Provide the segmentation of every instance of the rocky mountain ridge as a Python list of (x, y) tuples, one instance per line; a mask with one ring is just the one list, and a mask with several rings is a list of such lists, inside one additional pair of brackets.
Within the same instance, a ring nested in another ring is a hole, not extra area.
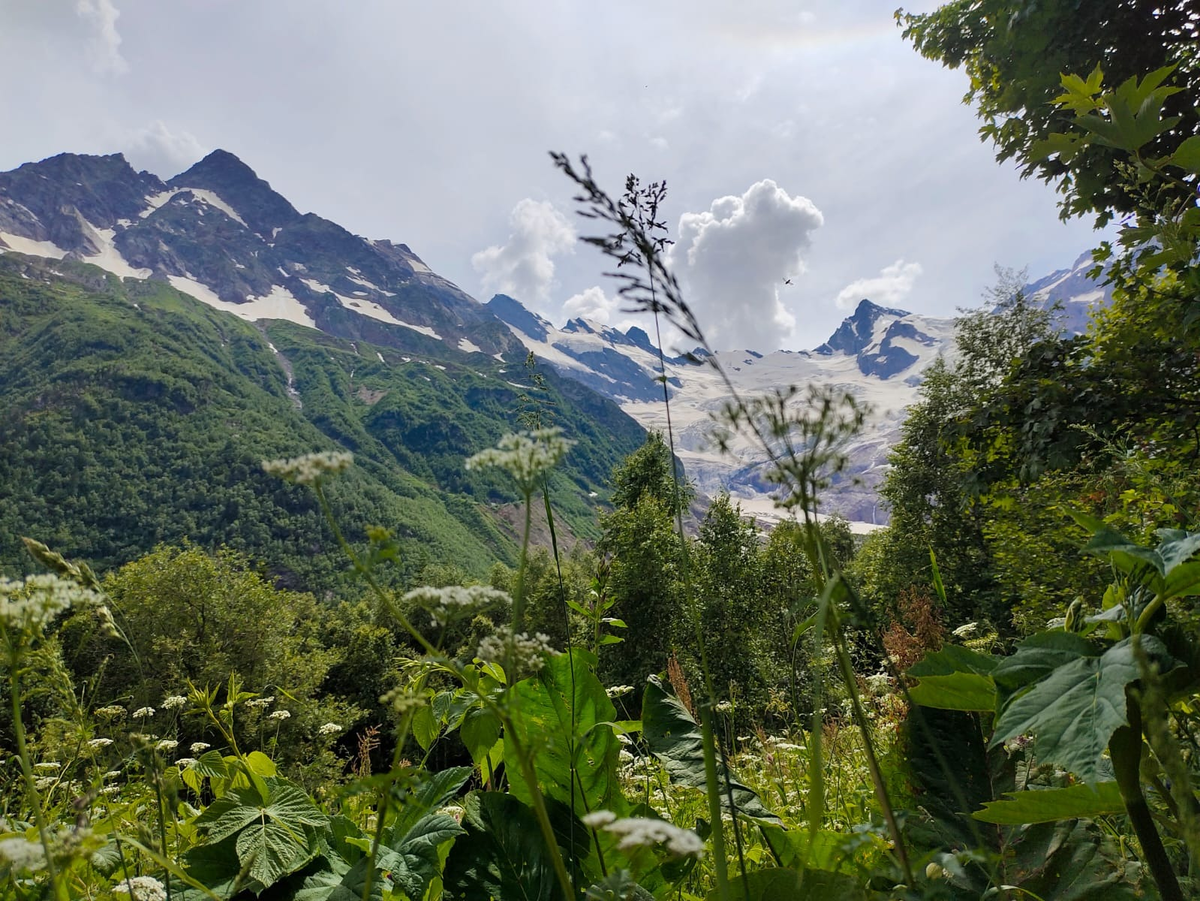
[[(625, 331), (580, 318), (558, 327), (509, 296), (497, 295), (484, 305), (430, 269), (407, 245), (363, 238), (314, 213), (302, 213), (233, 154), (218, 150), (166, 182), (147, 172), (135, 172), (123, 157), (62, 154), (0, 174), (0, 249), (92, 264), (123, 278), (163, 281), (209, 305), (251, 321), (285, 320), (338, 337), (462, 365), (481, 353), (514, 365), (530, 351), (560, 374), (613, 401), (645, 428), (665, 429), (660, 366), (665, 366), (677, 446), (691, 477), (703, 493), (730, 490), (748, 511), (770, 519), (773, 509), (754, 448), (736, 441), (727, 456), (711, 448), (712, 417), (731, 396), (728, 387), (702, 357), (691, 354), (661, 356), (647, 333), (636, 326)], [(740, 396), (753, 396), (786, 385), (820, 384), (849, 392), (871, 408), (866, 427), (851, 448), (850, 476), (831, 492), (826, 508), (868, 525), (885, 521), (875, 493), (907, 406), (915, 400), (924, 369), (937, 357), (953, 352), (953, 321), (882, 306), (864, 298), (827, 341), (811, 351), (720, 351), (716, 356)], [(1026, 289), (1045, 303), (1062, 303), (1064, 328), (1080, 331), (1092, 304), (1104, 301), (1105, 292), (1086, 276), (1091, 260), (1085, 255), (1072, 266), (1031, 283)]]

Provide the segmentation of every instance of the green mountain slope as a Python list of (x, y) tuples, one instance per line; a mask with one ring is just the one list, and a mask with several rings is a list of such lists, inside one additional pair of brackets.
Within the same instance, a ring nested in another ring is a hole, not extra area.
[[(261, 472), (260, 460), (342, 447), (355, 451), (357, 465), (330, 488), (342, 525), (352, 537), (374, 522), (391, 527), (401, 539), (405, 561), (399, 579), (432, 561), (451, 562), (480, 574), (495, 559), (511, 560), (515, 548), (492, 508), (517, 500), (501, 475), (463, 470), (463, 460), (515, 428), (527, 373), (486, 356), (441, 348), (442, 359), (401, 355), (388, 347), (343, 340), (284, 322), (265, 323), (263, 331), (154, 281), (121, 281), (89, 266), (10, 255), (0, 256), (0, 570), (25, 566), (18, 536), (31, 535), (102, 568), (119, 564), (163, 542), (193, 541), (204, 546), (230, 545), (266, 561), (288, 585), (334, 591), (344, 582), (345, 568), (308, 490), (285, 485)], [(641, 442), (642, 430), (611, 402), (547, 373), (549, 416), (579, 443), (552, 485), (558, 509), (578, 535), (594, 530), (595, 503), (614, 465)]]

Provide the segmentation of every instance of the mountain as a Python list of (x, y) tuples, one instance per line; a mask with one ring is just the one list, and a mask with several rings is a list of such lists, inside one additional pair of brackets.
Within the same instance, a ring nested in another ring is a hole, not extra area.
[(369, 523), (391, 527), (401, 543), (401, 579), (412, 578), (427, 562), (451, 563), (482, 577), (494, 560), (514, 560), (516, 494), (502, 473), (464, 470), (463, 460), (519, 426), (518, 415), (536, 402), (577, 444), (550, 482), (556, 508), (565, 530), (583, 538), (597, 534), (596, 515), (613, 468), (643, 441), (644, 431), (612, 401), (549, 370), (542, 390), (529, 378), (523, 346), (486, 307), (432, 271), (405, 245), (361, 238), (314, 214), (302, 214), (236, 157), (218, 151), (169, 182), (133, 170), (123, 158), (62, 155), (0, 176), (0, 571), (25, 565), (18, 537), (29, 534), (100, 567), (116, 566), (164, 541), (234, 546), (270, 563), (290, 586), (337, 592), (347, 578), (346, 565), (308, 490), (285, 485), (261, 472), (261, 459), (342, 448), (354, 451), (357, 465), (329, 489), (349, 536), (361, 536)]
[[(916, 400), (924, 369), (938, 357), (954, 352), (954, 320), (917, 315), (863, 300), (826, 341), (811, 351), (721, 351), (715, 355), (739, 396), (749, 399), (789, 385), (820, 385), (848, 392), (870, 409), (864, 428), (848, 449), (850, 462), (847, 473), (827, 493), (822, 510), (843, 515), (864, 529), (887, 522), (887, 510), (880, 507), (876, 490), (886, 471), (888, 453), (898, 439), (906, 408)], [(608, 326), (576, 319), (558, 330), (508, 297), (494, 297), (488, 304), (530, 351), (566, 375), (617, 401), (622, 409), (648, 429), (667, 429), (658, 352), (640, 328), (624, 333)], [(762, 454), (748, 441), (736, 437), (727, 454), (712, 447), (713, 414), (734, 396), (715, 369), (694, 355), (664, 358), (677, 452), (700, 491), (710, 495), (727, 488), (747, 512), (769, 521), (776, 519), (771, 486), (761, 478)], [(1064, 329), (1075, 333), (1085, 326), (1089, 309), (1106, 299), (1106, 291), (1086, 276), (1091, 257), (1085, 254), (1070, 270), (1062, 270), (1029, 285), (1025, 291), (1045, 305), (1060, 304)]]
[(92, 264), (120, 276), (161, 280), (215, 307), (248, 319), (285, 319), (341, 337), (416, 351), (430, 351), (429, 338), (464, 351), (494, 354), (521, 350), (504, 328), (481, 305), (454, 284), (432, 272), (406, 245), (365, 239), (314, 213), (300, 213), (235, 155), (219, 149), (166, 183), (147, 172), (136, 173), (120, 154), (100, 157), (63, 154), (0, 175), (0, 248)]

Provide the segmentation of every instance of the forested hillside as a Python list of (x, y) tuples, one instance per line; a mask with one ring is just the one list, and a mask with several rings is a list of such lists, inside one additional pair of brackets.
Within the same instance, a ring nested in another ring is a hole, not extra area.
[(0, 555), (9, 571), (27, 567), (18, 536), (35, 535), (104, 569), (128, 561), (161, 543), (188, 540), (210, 549), (228, 545), (265, 562), (290, 586), (323, 591), (339, 584), (345, 569), (311, 497), (265, 476), (260, 460), (322, 449), (348, 448), (359, 457), (357, 472), (334, 492), (334, 503), (350, 534), (361, 538), (366, 523), (389, 526), (406, 549), (407, 580), (431, 561), (452, 560), (466, 572), (482, 575), (494, 560), (514, 560), (514, 537), (492, 511), (518, 499), (510, 487), (491, 476), (463, 472), (462, 461), (512, 428), (522, 408), (534, 403), (580, 441), (580, 449), (551, 487), (568, 527), (594, 536), (595, 498), (615, 464), (641, 442), (641, 429), (610, 403), (548, 373), (543, 390), (534, 390), (529, 370), (446, 349), (442, 359), (420, 359), (362, 341), (353, 343), (283, 322), (261, 330), (154, 281), (119, 280), (89, 266), (6, 255), (0, 259)]

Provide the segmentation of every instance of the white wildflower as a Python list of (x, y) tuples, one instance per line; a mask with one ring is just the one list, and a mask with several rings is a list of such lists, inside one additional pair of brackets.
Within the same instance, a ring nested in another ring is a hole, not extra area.
[(115, 784), (111, 784), (102, 787), (99, 793), (111, 796), (120, 792), (121, 787)]
[(277, 710), (271, 713), (268, 718), (277, 721), (282, 721), (291, 717), (291, 713), (289, 711), (280, 709), (282, 710)]
[(33, 764), (35, 769), (56, 770), (61, 769), (61, 764), (57, 761), (44, 761)]
[(57, 776), (45, 776), (35, 779), (35, 786), (37, 790), (42, 791), (49, 789), (57, 783)]
[(514, 634), (509, 627), (501, 627), (492, 635), (482, 640), (477, 651), (478, 658), (486, 663), (498, 663), (514, 672), (537, 671), (543, 667), (546, 657), (557, 653), (551, 645), (549, 637), (541, 632), (531, 636), (526, 633)]
[(508, 434), (501, 438), (496, 447), (482, 451), (469, 458), (465, 463), (467, 470), (488, 467), (498, 467), (507, 470), (524, 494), (529, 495), (536, 489), (543, 474), (559, 462), (575, 443), (563, 437), (559, 428), (549, 428), (532, 431)]
[(117, 770), (111, 770), (102, 774), (102, 778), (110, 779), (113, 778), (117, 778), (122, 775), (121, 771)]
[(606, 688), (606, 694), (610, 699), (614, 699), (632, 693), (634, 690), (633, 686), (627, 685), (619, 685)]
[(165, 739), (158, 742), (154, 748), (158, 751), (168, 751), (175, 750), (178, 746), (179, 742), (175, 740)]
[(112, 888), (113, 894), (129, 894), (131, 901), (166, 901), (167, 895), (165, 888), (159, 880), (150, 876), (133, 876), (122, 880)]
[(27, 629), (39, 631), (59, 615), (77, 604), (97, 604), (100, 598), (98, 594), (82, 587), (75, 582), (55, 575), (32, 575), (20, 580), (0, 578), (0, 622), (7, 631), (18, 632)]
[(94, 711), (97, 716), (112, 719), (116, 719), (124, 717), (127, 713), (124, 707), (117, 705), (111, 705), (99, 708)]
[(506, 592), (483, 586), (451, 586), (439, 588), (425, 586), (409, 591), (403, 596), (403, 600), (429, 611), (435, 626), (445, 626), (455, 621), (470, 618), (481, 610), (492, 606), (511, 603), (511, 599)]
[(635, 758), (633, 754), (624, 748), (619, 749), (619, 761), (623, 764), (631, 763)]
[(882, 671), (866, 677), (865, 681), (868, 691), (873, 694), (878, 695), (886, 694), (890, 690), (891, 682), (891, 676), (887, 673)]
[(175, 765), (181, 769), (187, 769), (195, 766), (198, 761), (193, 757), (184, 757), (176, 760)]
[(583, 817), (583, 822), (591, 828), (598, 828), (620, 837), (617, 848), (626, 850), (655, 845), (665, 845), (668, 851), (677, 856), (702, 856), (704, 852), (704, 842), (696, 833), (676, 826), (665, 820), (641, 817), (617, 819), (612, 812), (600, 810)]
[(354, 458), (350, 452), (332, 452), (314, 453), (291, 459), (264, 460), (261, 465), (265, 471), (286, 481), (301, 484), (316, 484), (325, 474), (333, 474), (346, 470), (351, 464)]
[(252, 709), (263, 710), (275, 701), (274, 695), (261, 698), (248, 700), (244, 703), (246, 707)]
[(343, 730), (341, 726), (332, 722), (327, 722), (318, 728), (318, 734), (322, 736), (334, 735), (339, 733)]
[(161, 703), (161, 707), (166, 710), (173, 710), (180, 709), (186, 706), (188, 702), (187, 696), (170, 696), (164, 699)]
[(113, 740), (110, 738), (105, 738), (103, 737), (90, 740), (87, 743), (89, 747), (94, 750), (98, 750), (109, 746), (113, 744)]
[(150, 718), (154, 716), (156, 712), (155, 708), (150, 706), (146, 706), (133, 711), (132, 717), (137, 719)]
[(450, 805), (438, 809), (437, 813), (448, 816), (454, 819), (456, 823), (461, 824), (465, 811), (461, 806), (454, 805)]
[(5, 860), (14, 871), (35, 871), (45, 868), (46, 860), (43, 848), (39, 843), (29, 841), (21, 836), (0, 840), (0, 860)]
[(960, 638), (968, 638), (974, 636), (978, 630), (978, 622), (969, 622), (954, 629), (952, 634)]
[(718, 713), (731, 713), (733, 709), (732, 703), (726, 699), (716, 704), (715, 709)]
[(190, 751), (192, 755), (199, 755), (212, 746), (208, 743), (199, 741), (191, 744), (190, 747)]

